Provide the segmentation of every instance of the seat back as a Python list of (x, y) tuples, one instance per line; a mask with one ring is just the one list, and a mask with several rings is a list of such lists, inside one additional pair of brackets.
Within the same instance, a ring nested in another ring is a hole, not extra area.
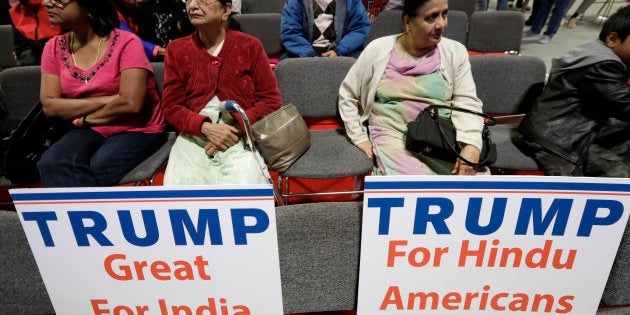
[[(378, 15), (371, 28), (365, 43), (366, 46), (372, 41), (377, 38), (400, 33), (404, 31), (404, 24), (402, 18), (402, 10), (387, 10), (382, 12)], [(444, 36), (450, 39), (456, 40), (466, 46), (467, 44), (468, 20), (468, 16), (464, 11), (453, 10), (449, 9), (448, 18), (448, 26), (444, 32)]]
[[(628, 269), (630, 265), (630, 220), (627, 225), (618, 250), (604, 291), (601, 300), (603, 305), (612, 306), (619, 306), (621, 305), (630, 306), (630, 284), (630, 273)], [(626, 309), (624, 310), (629, 313), (622, 313), (625, 314), (630, 313), (630, 309)]]
[(0, 310), (1, 314), (54, 314), (54, 310), (48, 295), (43, 281), (21, 225), (18, 213), (11, 211), (0, 210), (0, 267)]
[[(536, 57), (502, 55), (498, 56), (489, 55), (469, 56), (478, 96), (483, 102), (483, 111), (489, 114), (507, 115), (522, 114), (526, 112), (541, 92), (543, 88), (546, 74), (546, 65), (540, 58)], [(537, 171), (539, 168), (535, 161), (525, 152), (515, 145), (513, 140), (517, 135), (517, 128), (522, 116), (498, 118), (499, 124), (490, 128), (491, 136), (497, 148), (497, 159), (493, 166), (500, 169)]]
[(159, 95), (162, 96), (162, 92), (164, 80), (164, 63), (162, 62), (152, 62), (151, 65), (154, 71), (154, 74)]
[(0, 106), (7, 112), (8, 116), (0, 127), (0, 133), (4, 134), (9, 131), (15, 129), (20, 121), (29, 113), (39, 100), (40, 96), (40, 91), (41, 73), (40, 66), (25, 66), (7, 69), (0, 72)]
[(469, 57), (478, 97), (483, 101), (484, 112), (492, 114), (523, 114), (535, 100), (543, 89), (546, 73), (546, 65), (540, 58), (525, 56), (494, 56), (474, 55)]
[(278, 58), (283, 54), (284, 50), (280, 36), (281, 26), (280, 28), (281, 18), (281, 13), (252, 13), (250, 14), (243, 14), (234, 16), (235, 20), (240, 23), (242, 32), (243, 32), (258, 38), (261, 42), (268, 57), (271, 58)]
[(516, 11), (480, 11), (472, 14), (469, 21), (468, 37), (467, 46), (470, 51), (483, 52), (483, 53), (492, 52), (507, 52), (509, 51), (520, 52), (524, 21), (523, 14)]
[(337, 105), (339, 88), (347, 73), (350, 68), (354, 63), (356, 59), (349, 57), (342, 57), (328, 58), (315, 57), (311, 58), (291, 58), (280, 61), (275, 70), (275, 74), (284, 104), (292, 103), (296, 105), (301, 114), (305, 117), (338, 117), (338, 112)]
[(360, 229), (362, 202), (335, 202), (333, 203), (311, 203), (277, 207), (276, 212), (282, 286), (284, 310), (285, 314), (346, 310), (356, 309), (360, 239)]
[(448, 25), (444, 33), (444, 37), (455, 40), (461, 43), (465, 46), (467, 46), (468, 28), (468, 16), (465, 12), (456, 10), (448, 10)]
[(477, 5), (475, 0), (448, 0), (449, 13), (452, 10), (462, 11), (466, 13), (469, 18), (476, 10)]
[(281, 13), (284, 5), (287, 0), (242, 0), (241, 11), (242, 14), (261, 13)]
[(13, 54), (14, 48), (14, 43), (13, 30), (11, 25), (0, 25), (0, 70), (17, 66), (17, 62)]
[(366, 47), (372, 40), (378, 38), (389, 35), (398, 34), (404, 31), (404, 26), (402, 16), (402, 10), (387, 10), (381, 12), (377, 17), (372, 25), (367, 37), (365, 44)]

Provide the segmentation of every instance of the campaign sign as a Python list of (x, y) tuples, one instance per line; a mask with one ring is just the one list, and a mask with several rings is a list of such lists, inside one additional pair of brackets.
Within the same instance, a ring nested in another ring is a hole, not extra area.
[(630, 184), (627, 179), (604, 179), (532, 176), (393, 176), (389, 177), (368, 177), (366, 181), (363, 213), (358, 305), (358, 315), (401, 314), (475, 314), (570, 314), (591, 315), (595, 314), (627, 222), (630, 208)]
[(216, 315), (283, 314), (274, 201), (271, 185), (236, 185), (230, 186), (139, 187), (52, 189), (15, 189), (10, 191), (54, 308), (57, 314), (168, 315)]

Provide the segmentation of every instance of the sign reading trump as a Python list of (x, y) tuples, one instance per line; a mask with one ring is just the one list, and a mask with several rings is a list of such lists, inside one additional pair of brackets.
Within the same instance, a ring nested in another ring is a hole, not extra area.
[(390, 176), (366, 178), (362, 230), (358, 307), (358, 315), (397, 314), (447, 314), (451, 315), (506, 314), (568, 314), (591, 315), (595, 314), (627, 222), (630, 209), (630, 185), (626, 179), (569, 178), (534, 176)]
[(134, 315), (181, 315), (185, 314), (216, 315), (283, 314), (274, 202), (271, 185), (237, 185), (229, 186), (148, 187), (57, 189), (17, 189), (10, 191), (47, 290), (57, 314)]

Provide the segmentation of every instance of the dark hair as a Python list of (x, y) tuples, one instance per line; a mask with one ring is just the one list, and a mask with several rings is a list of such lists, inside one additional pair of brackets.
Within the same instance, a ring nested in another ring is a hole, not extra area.
[(76, 0), (79, 6), (88, 13), (88, 22), (99, 36), (106, 36), (115, 28), (119, 27), (120, 23), (113, 2), (110, 0)]
[(430, 1), (431, 0), (404, 0), (403, 3), (402, 17), (407, 16), (411, 19), (412, 18), (416, 17), (418, 14), (418, 9), (420, 8)]
[[(241, 27), (239, 22), (234, 19), (233, 16), (237, 14), (234, 12), (232, 12), (229, 18), (228, 23), (228, 29), (239, 31), (241, 31)], [(232, 0), (218, 0), (224, 8), (227, 3), (228, 3), (232, 4)]]
[(610, 16), (604, 24), (598, 38), (602, 41), (605, 41), (607, 36), (611, 33), (615, 32), (621, 40), (623, 42), (627, 37), (630, 33), (630, 4), (621, 8), (611, 16)]

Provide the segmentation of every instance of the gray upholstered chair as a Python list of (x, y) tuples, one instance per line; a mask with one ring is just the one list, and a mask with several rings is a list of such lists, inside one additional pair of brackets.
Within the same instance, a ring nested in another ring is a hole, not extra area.
[(456, 10), (449, 10), (448, 15), (448, 25), (444, 34), (444, 37), (455, 40), (461, 43), (465, 46), (467, 46), (468, 28), (468, 16), (465, 12)]
[[(276, 208), (276, 217), (284, 311), (285, 314), (350, 310), (356, 310), (357, 303), (361, 231), (362, 202), (332, 202), (289, 205)], [(0, 210), (0, 283), (0, 314), (54, 314), (54, 311), (16, 212)], [(630, 294), (628, 290), (630, 283), (629, 265), (630, 261), (630, 226), (627, 226), (602, 298), (602, 304), (620, 307), (598, 310), (597, 315), (627, 315), (630, 311)]]
[[(284, 310), (284, 314), (356, 309), (360, 242), (361, 202), (341, 202), (339, 203), (316, 203), (285, 206), (276, 208), (276, 214)], [(0, 280), (0, 314), (55, 314), (16, 212), (0, 210)]]
[(479, 11), (473, 13), (470, 17), (469, 22), (467, 48), (471, 51), (486, 53), (491, 52), (510, 52), (513, 54), (520, 52), (524, 21), (523, 14), (516, 11)]
[(281, 13), (284, 5), (287, 0), (242, 0), (241, 10), (241, 14), (262, 13)]
[(466, 13), (469, 18), (476, 10), (476, 6), (477, 7), (476, 1), (472, 0), (448, 0), (449, 12), (452, 10), (462, 11)]
[(278, 58), (283, 54), (284, 50), (280, 36), (281, 13), (252, 13), (250, 14), (243, 14), (234, 16), (235, 20), (240, 23), (242, 32), (246, 33), (258, 38), (263, 45), (268, 57), (273, 58)]
[[(340, 85), (356, 59), (348, 57), (338, 57), (334, 58), (292, 58), (283, 60), (276, 66), (275, 73), (284, 104), (294, 103), (304, 118), (339, 118), (337, 103)], [(291, 194), (289, 185), (291, 178), (325, 179), (340, 178), (366, 174), (372, 169), (372, 161), (348, 139), (343, 129), (311, 131), (311, 146), (297, 161), (284, 172), (279, 174), (279, 187), (287, 205), (289, 196), (299, 196), (338, 193), (359, 193), (363, 191), (330, 192), (317, 192), (302, 194)]]
[(40, 66), (26, 66), (7, 69), (0, 72), (0, 106), (7, 110), (8, 118), (4, 124), (0, 128), (0, 134), (4, 134), (16, 128), (21, 120), (30, 112), (39, 100), (40, 92), (41, 73)]
[(14, 39), (12, 27), (11, 25), (0, 25), (0, 70), (17, 66), (17, 62), (13, 54), (14, 48)]
[(545, 63), (539, 57), (513, 56), (508, 55), (496, 56), (488, 56), (478, 55), (469, 57), (478, 96), (483, 102), (483, 109), (486, 113), (503, 117), (498, 119), (499, 124), (490, 128), (492, 140), (497, 144), (497, 160), (493, 167), (516, 170), (538, 170), (538, 166), (534, 160), (519, 150), (514, 144), (512, 139), (516, 134), (516, 129), (522, 116), (540, 93), (544, 85), (546, 73)]
[(389, 35), (398, 34), (404, 31), (404, 25), (402, 19), (402, 10), (387, 10), (381, 12), (377, 17), (372, 25), (367, 37), (365, 45), (366, 46), (372, 41), (377, 38), (383, 37)]

